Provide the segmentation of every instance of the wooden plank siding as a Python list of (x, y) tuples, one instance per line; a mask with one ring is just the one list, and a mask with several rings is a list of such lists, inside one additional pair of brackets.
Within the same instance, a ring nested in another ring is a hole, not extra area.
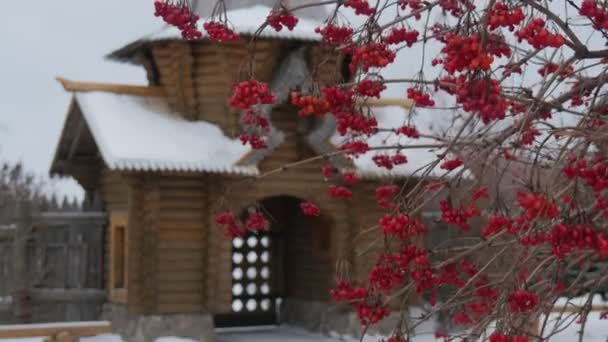
[(205, 310), (206, 306), (205, 286), (206, 271), (207, 213), (207, 182), (204, 176), (161, 175), (158, 180), (159, 199), (157, 212), (158, 232), (158, 242), (156, 271), (157, 297), (158, 304), (156, 312), (167, 313), (200, 312)]

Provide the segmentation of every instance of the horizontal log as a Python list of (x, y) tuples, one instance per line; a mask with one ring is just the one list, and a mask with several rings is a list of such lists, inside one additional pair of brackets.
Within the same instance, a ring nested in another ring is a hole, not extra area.
[(166, 314), (175, 313), (198, 313), (203, 311), (204, 307), (202, 304), (192, 303), (182, 303), (178, 304), (172, 303), (170, 304), (158, 304), (157, 308), (158, 308), (159, 313), (168, 313)]
[(60, 332), (66, 331), (75, 336), (93, 336), (107, 333), (111, 333), (111, 323), (104, 321), (94, 321), (90, 322), (53, 323), (37, 324), (7, 325), (0, 325), (0, 339), (11, 338), (18, 338), (37, 337), (52, 336)]
[(65, 301), (74, 302), (90, 300), (95, 301), (103, 301), (107, 298), (106, 291), (99, 289), (53, 289), (31, 288), (28, 293), (34, 300)]
[(141, 86), (117, 84), (86, 82), (78, 82), (69, 80), (59, 77), (55, 78), (60, 82), (66, 91), (81, 92), (98, 91), (109, 92), (119, 94), (126, 94), (142, 96), (163, 96), (165, 95), (163, 87), (147, 86)]

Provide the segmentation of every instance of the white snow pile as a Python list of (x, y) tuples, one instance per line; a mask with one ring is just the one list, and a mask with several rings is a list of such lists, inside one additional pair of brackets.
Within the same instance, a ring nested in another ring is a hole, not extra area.
[(239, 140), (226, 137), (218, 126), (204, 121), (189, 121), (172, 114), (165, 100), (161, 97), (124, 95), (102, 92), (83, 92), (75, 94), (75, 101), (82, 113), (105, 162), (110, 169), (128, 170), (175, 171), (203, 171), (248, 174), (258, 174), (256, 166), (240, 166), (236, 165), (241, 158), (252, 150), (247, 146), (243, 146)]

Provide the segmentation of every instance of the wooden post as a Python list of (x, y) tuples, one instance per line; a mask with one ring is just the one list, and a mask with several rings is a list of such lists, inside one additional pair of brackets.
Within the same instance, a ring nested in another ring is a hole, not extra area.
[(14, 256), (13, 260), (14, 264), (13, 312), (15, 320), (20, 323), (27, 323), (29, 320), (29, 276), (27, 270), (27, 242), (31, 231), (32, 213), (31, 203), (27, 201), (21, 201), (18, 205), (18, 220), (15, 232), (14, 241)]

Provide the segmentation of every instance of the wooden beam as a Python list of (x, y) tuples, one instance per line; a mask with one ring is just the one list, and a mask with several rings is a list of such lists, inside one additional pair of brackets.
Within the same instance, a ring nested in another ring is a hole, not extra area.
[(413, 101), (408, 99), (392, 98), (382, 98), (380, 99), (368, 99), (365, 101), (361, 101), (361, 105), (372, 107), (379, 107), (396, 106), (401, 107), (404, 109), (411, 109), (414, 105)]
[(4, 325), (0, 326), (0, 339), (11, 338), (18, 338), (37, 337), (52, 336), (61, 332), (68, 332), (72, 335), (77, 336), (93, 336), (107, 333), (111, 333), (111, 323), (104, 321), (97, 321), (93, 322), (61, 323), (35, 324), (9, 325)]
[(105, 83), (83, 82), (72, 81), (59, 77), (55, 78), (58, 80), (66, 91), (79, 92), (83, 92), (98, 91), (141, 96), (165, 96), (164, 88), (157, 86), (141, 86)]

